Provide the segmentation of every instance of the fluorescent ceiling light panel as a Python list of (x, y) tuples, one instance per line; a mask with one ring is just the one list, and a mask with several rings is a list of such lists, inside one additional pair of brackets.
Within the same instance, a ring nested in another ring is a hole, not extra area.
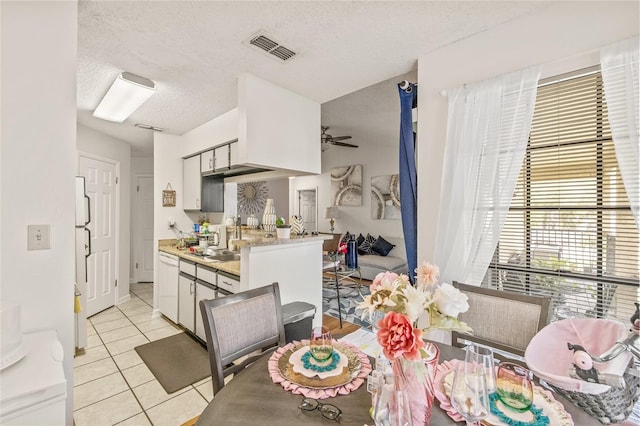
[(121, 123), (135, 111), (154, 94), (156, 90), (154, 81), (126, 72), (122, 72), (116, 79), (94, 112), (93, 116), (109, 121)]

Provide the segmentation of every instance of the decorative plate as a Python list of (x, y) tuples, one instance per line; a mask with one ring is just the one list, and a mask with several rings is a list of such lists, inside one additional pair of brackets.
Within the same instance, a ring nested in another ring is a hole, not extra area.
[(291, 382), (308, 388), (317, 389), (325, 389), (338, 387), (349, 383), (358, 376), (361, 368), (361, 363), (357, 354), (349, 347), (339, 342), (334, 341), (333, 346), (348, 358), (348, 365), (342, 369), (341, 373), (334, 376), (321, 379), (316, 375), (313, 377), (308, 377), (294, 371), (293, 364), (289, 361), (292, 354), (302, 348), (308, 346), (308, 344), (299, 343), (293, 346), (293, 348), (286, 351), (278, 360), (278, 367), (281, 375), (287, 380)]
[[(458, 360), (446, 360), (438, 366), (435, 378), (435, 393), (436, 397), (440, 403), (440, 407), (455, 421), (464, 421), (463, 417), (451, 406), (449, 397), (454, 370)], [(561, 403), (555, 400), (550, 392), (534, 384), (534, 405), (542, 410), (542, 413), (549, 418), (549, 425), (554, 426), (573, 426), (574, 424), (570, 414), (564, 408)], [(534, 418), (533, 414), (529, 411), (522, 413), (511, 411), (499, 401), (496, 405), (503, 413), (513, 420), (523, 422), (522, 424), (529, 424)], [(502, 421), (496, 415), (492, 414), (488, 417), (480, 422), (484, 425), (491, 426), (508, 426), (508, 424)]]
[[(345, 367), (348, 367), (348, 358), (337, 349), (333, 347), (333, 354), (338, 356), (337, 361), (333, 364), (331, 359), (321, 364), (316, 362), (311, 355), (308, 346), (304, 346), (293, 352), (289, 358), (289, 362), (291, 363), (294, 372), (304, 375), (305, 377), (312, 378), (315, 376), (323, 380), (327, 378), (340, 375)], [(332, 363), (333, 365), (331, 369), (324, 371), (319, 371), (312, 369), (306, 367), (303, 360), (303, 356), (307, 356), (310, 364), (320, 366), (326, 366)]]

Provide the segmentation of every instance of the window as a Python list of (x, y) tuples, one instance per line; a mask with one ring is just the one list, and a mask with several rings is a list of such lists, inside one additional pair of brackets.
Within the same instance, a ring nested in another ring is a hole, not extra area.
[(600, 70), (589, 70), (578, 76), (567, 77), (548, 83), (541, 83), (538, 92), (527, 151), (507, 219), (483, 285), (517, 292), (552, 296), (553, 320), (576, 315), (585, 315), (597, 317), (615, 317), (627, 323), (635, 310), (633, 303), (639, 300), (639, 235), (619, 171), (609, 125)]

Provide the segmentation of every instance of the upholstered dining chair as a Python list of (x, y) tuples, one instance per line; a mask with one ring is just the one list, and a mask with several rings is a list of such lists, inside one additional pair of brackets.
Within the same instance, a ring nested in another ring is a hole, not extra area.
[(473, 330), (473, 335), (461, 334), (456, 332), (452, 332), (452, 345), (464, 348), (467, 342), (473, 342), (499, 350), (516, 356), (515, 358), (523, 357), (527, 346), (534, 335), (544, 327), (549, 322), (549, 310), (551, 299), (545, 296), (535, 296), (463, 284), (454, 281), (453, 285), (468, 296), (469, 310), (459, 315), (459, 319), (467, 323)]
[[(200, 307), (206, 334), (207, 346), (210, 362), (214, 395), (224, 387), (226, 376), (237, 373), (260, 357), (265, 350), (285, 344), (285, 337), (279, 288), (278, 282), (269, 285), (214, 299), (200, 301)], [(245, 356), (244, 360), (232, 363)], [(254, 354), (257, 350), (261, 353)]]

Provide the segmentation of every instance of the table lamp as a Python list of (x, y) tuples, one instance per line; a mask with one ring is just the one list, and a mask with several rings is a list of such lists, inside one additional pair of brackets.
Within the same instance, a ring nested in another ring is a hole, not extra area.
[(329, 220), (330, 224), (330, 232), (333, 233), (334, 229), (334, 227), (335, 219), (340, 217), (339, 210), (337, 206), (331, 206), (326, 208), (325, 214), (325, 218), (331, 220)]

